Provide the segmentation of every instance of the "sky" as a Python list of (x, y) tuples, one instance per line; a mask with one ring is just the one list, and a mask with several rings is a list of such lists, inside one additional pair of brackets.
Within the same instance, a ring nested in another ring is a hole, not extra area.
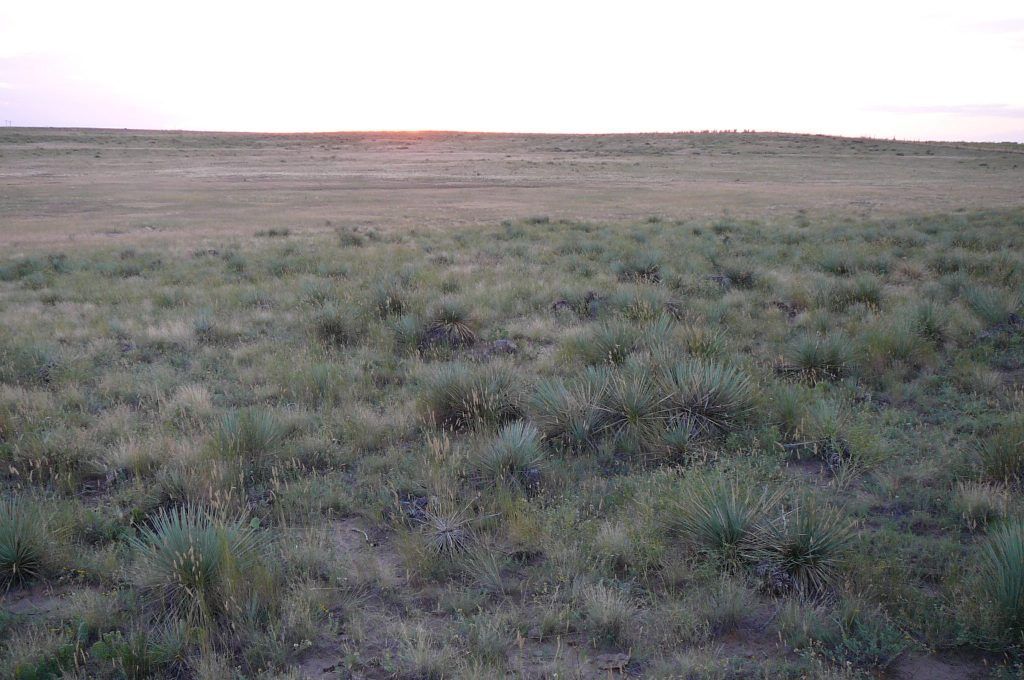
[(447, 130), (581, 133), (745, 129), (920, 139), (1024, 142), (1024, 0), (811, 2), (643, 1), (526, 0), (313, 2), (150, 1), (0, 0), (0, 125), (266, 131)]

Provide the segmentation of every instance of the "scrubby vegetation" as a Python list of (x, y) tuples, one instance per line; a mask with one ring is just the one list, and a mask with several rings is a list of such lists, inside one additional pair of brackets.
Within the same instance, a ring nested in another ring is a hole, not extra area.
[(0, 564), (2, 665), (4, 677), (592, 677), (625, 672), (647, 677), (872, 677), (913, 657), (951, 655), (971, 668), (1014, 675), (1024, 660), (1024, 391), (1024, 213), (1011, 211), (869, 221), (813, 219), (599, 224), (536, 218), (487, 227), (400, 233), (346, 229), (313, 235), (291, 227), (201, 248), (109, 251), (99, 248), (0, 260)]

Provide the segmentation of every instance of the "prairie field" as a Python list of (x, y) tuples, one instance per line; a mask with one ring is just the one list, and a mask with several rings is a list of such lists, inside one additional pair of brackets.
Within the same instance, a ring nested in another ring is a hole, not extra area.
[(1021, 145), (931, 143), (754, 133), (580, 136), (383, 133), (296, 135), (0, 129), (0, 676), (16, 678), (1014, 678), (1024, 672), (1024, 155)]

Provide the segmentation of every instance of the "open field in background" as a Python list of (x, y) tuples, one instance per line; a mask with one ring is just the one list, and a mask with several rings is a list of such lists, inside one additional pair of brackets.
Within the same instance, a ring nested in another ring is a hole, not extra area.
[(328, 231), (339, 225), (372, 226), (380, 230), (464, 227), (538, 215), (577, 220), (643, 219), (652, 214), (674, 219), (734, 217), (789, 221), (799, 209), (815, 216), (885, 216), (1020, 206), (1024, 184), (1024, 148), (1010, 144), (911, 143), (784, 134), (719, 134), (587, 136), (394, 133), (281, 135), (28, 129), (0, 129), (0, 243), (12, 248), (89, 243), (246, 236), (259, 229), (289, 228), (295, 231)]
[(388, 135), (280, 137), (0, 130), (0, 476), (0, 669), (5, 677), (390, 678), (1019, 678), (1024, 655), (1024, 209), (1015, 147), (895, 143), (791, 136), (551, 137)]

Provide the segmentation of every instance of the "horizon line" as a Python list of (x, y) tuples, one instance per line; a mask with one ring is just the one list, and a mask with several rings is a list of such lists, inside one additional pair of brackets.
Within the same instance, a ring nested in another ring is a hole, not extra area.
[(408, 129), (295, 130), (291, 131), (241, 130), (184, 128), (148, 128), (28, 125), (4, 125), (0, 130), (48, 130), (173, 133), (287, 136), (315, 135), (402, 134), (523, 136), (550, 137), (600, 137), (653, 135), (674, 136), (710, 134), (727, 135), (782, 135), (857, 140), (883, 141), (916, 144), (942, 143), (953, 144), (998, 145), (1024, 145), (1024, 141), (1007, 140), (997, 141), (974, 141), (963, 139), (917, 139), (863, 135), (848, 135), (812, 132), (802, 132), (778, 130), (732, 129), (698, 129), (667, 131), (583, 132), (532, 132), (497, 130)]

